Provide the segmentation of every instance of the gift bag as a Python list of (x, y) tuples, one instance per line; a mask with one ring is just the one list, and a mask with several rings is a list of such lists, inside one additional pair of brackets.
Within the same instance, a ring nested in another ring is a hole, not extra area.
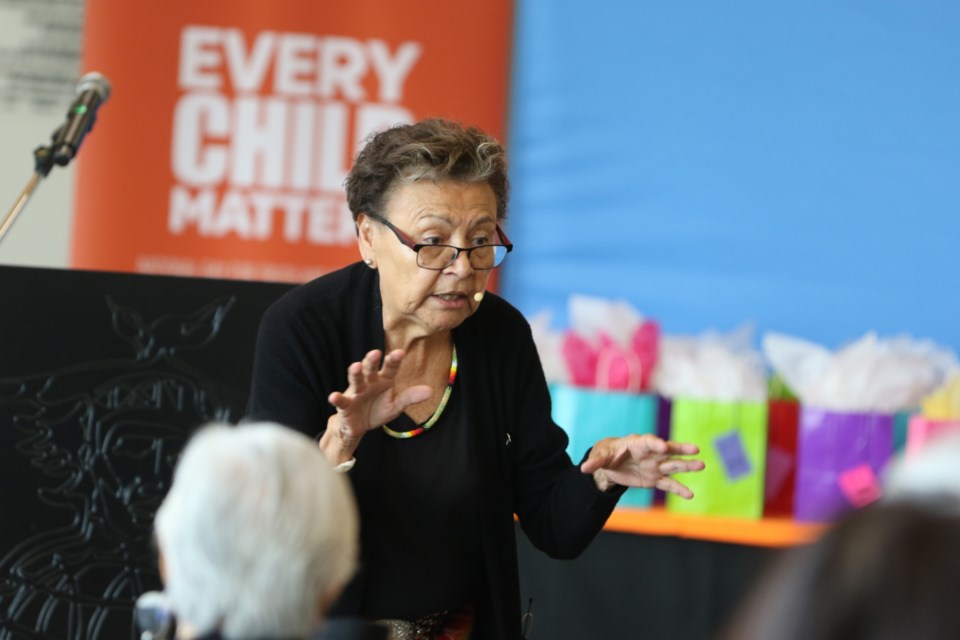
[(949, 433), (960, 433), (960, 419), (938, 419), (928, 418), (921, 415), (914, 415), (909, 419), (907, 431), (906, 456), (913, 457), (932, 441)]
[(798, 429), (800, 406), (796, 400), (776, 400), (770, 399), (768, 405), (768, 435), (765, 474), (765, 497), (764, 514), (784, 516), (793, 514)]
[(830, 521), (847, 511), (866, 505), (880, 497), (880, 478), (893, 452), (893, 416), (889, 414), (833, 411), (803, 406), (800, 413), (797, 459), (796, 487), (794, 503), (795, 518), (800, 521), (815, 522)]
[(893, 431), (893, 455), (905, 452), (907, 443), (910, 419), (919, 411), (915, 409), (913, 410), (904, 410), (898, 411), (894, 414)]
[[(658, 395), (657, 412), (657, 424), (656, 435), (664, 440), (670, 440), (671, 403), (671, 399)], [(659, 489), (654, 489), (653, 503), (657, 505), (663, 505), (666, 498), (665, 492)]]
[(674, 397), (671, 409), (671, 441), (697, 443), (700, 448), (699, 458), (705, 462), (705, 470), (696, 473), (676, 474), (676, 479), (690, 488), (695, 495), (693, 499), (687, 500), (672, 494), (666, 496), (667, 511), (675, 513), (723, 516), (756, 519), (762, 517), (764, 501), (765, 455), (767, 440), (767, 403), (756, 401), (724, 401)]
[[(562, 384), (550, 385), (552, 401), (552, 414), (554, 421), (566, 431), (570, 441), (567, 451), (574, 462), (579, 462), (589, 448), (601, 439), (608, 437), (620, 437), (633, 434), (656, 433), (658, 399), (656, 395), (585, 388)], [(617, 503), (621, 506), (648, 507), (652, 501), (652, 489), (629, 488)]]

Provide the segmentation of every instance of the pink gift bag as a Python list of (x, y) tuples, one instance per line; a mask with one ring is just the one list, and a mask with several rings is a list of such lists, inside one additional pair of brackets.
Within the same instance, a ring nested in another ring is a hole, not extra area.
[(948, 433), (960, 433), (960, 420), (941, 420), (926, 418), (921, 415), (913, 415), (908, 422), (906, 448), (905, 452), (906, 456), (911, 457), (915, 455), (931, 441)]

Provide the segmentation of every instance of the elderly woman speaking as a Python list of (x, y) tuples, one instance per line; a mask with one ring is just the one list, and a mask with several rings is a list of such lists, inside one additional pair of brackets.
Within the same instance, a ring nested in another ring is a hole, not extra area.
[(521, 615), (513, 514), (535, 546), (556, 558), (577, 557), (600, 531), (626, 486), (655, 487), (690, 498), (691, 492), (669, 475), (702, 469), (702, 461), (679, 457), (699, 453), (695, 445), (667, 442), (650, 435), (601, 439), (577, 466), (567, 457), (565, 432), (551, 420), (550, 396), (528, 323), (514, 307), (485, 289), (491, 272), (513, 248), (502, 227), (507, 207), (508, 184), (504, 149), (495, 139), (476, 129), (437, 119), (388, 129), (371, 137), (358, 156), (346, 180), (347, 199), (356, 223), (362, 261), (298, 287), (277, 301), (265, 314), (258, 338), (248, 415), (285, 423), (316, 437), (329, 462), (348, 472), (360, 506), (362, 567), (334, 611), (391, 621), (397, 636), (424, 639), (440, 637), (520, 639)]

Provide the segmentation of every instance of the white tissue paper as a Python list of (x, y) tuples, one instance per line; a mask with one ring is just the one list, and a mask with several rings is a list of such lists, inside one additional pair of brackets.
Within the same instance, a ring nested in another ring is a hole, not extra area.
[(552, 314), (545, 310), (535, 315), (529, 320), (535, 344), (539, 355), (546, 379), (548, 383), (567, 383), (570, 376), (562, 352), (563, 332), (550, 329)]
[(922, 398), (941, 385), (958, 366), (955, 352), (927, 340), (916, 340), (906, 335), (882, 339), (872, 332), (834, 352), (814, 343), (798, 338), (772, 332), (763, 337), (763, 351), (772, 368), (779, 373), (803, 404), (833, 411), (890, 413), (919, 407)]
[(623, 300), (611, 300), (578, 294), (574, 294), (568, 298), (568, 311), (571, 331), (596, 344), (604, 334), (622, 347), (629, 347), (635, 331), (644, 321), (643, 316), (629, 303)]
[(765, 367), (762, 356), (752, 345), (754, 331), (750, 325), (746, 325), (727, 335), (711, 332), (695, 337), (664, 336), (661, 340), (659, 361), (653, 380), (653, 388), (666, 397), (689, 397), (727, 401), (765, 401), (767, 388)]

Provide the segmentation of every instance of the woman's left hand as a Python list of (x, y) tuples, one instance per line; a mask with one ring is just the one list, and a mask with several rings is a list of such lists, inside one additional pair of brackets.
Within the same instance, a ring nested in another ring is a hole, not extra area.
[(677, 473), (700, 471), (705, 467), (701, 460), (676, 457), (699, 454), (699, 449), (696, 445), (666, 441), (656, 436), (647, 434), (602, 439), (592, 449), (588, 458), (581, 465), (581, 472), (593, 474), (599, 490), (606, 490), (615, 485), (646, 488), (654, 488), (673, 493), (684, 498), (692, 498), (693, 494), (690, 489), (670, 476)]

